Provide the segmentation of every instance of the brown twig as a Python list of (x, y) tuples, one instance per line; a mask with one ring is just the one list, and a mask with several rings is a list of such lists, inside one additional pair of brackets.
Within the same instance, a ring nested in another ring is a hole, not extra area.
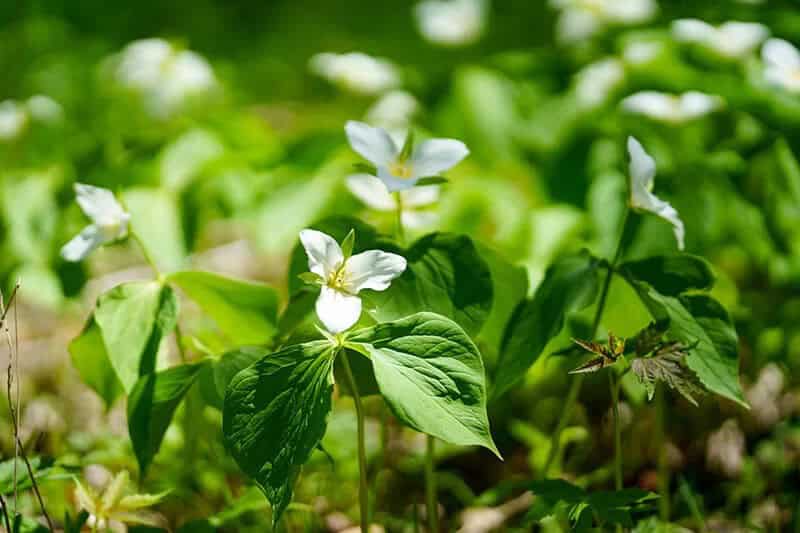
[(4, 497), (0, 493), (0, 506), (2, 506), (2, 515), (4, 522), (6, 530), (10, 533), (12, 531), (10, 519), (8, 515), (8, 509), (6, 501)]
[(36, 481), (32, 467), (24, 450), (23, 444), (17, 438), (17, 444), (21, 451), (21, 456), (26, 466), (27, 471), (31, 481), (32, 489), (35, 494), (41, 509), (41, 511), (46, 520), (51, 531), (55, 531), (53, 523), (46, 510), (45, 505)]

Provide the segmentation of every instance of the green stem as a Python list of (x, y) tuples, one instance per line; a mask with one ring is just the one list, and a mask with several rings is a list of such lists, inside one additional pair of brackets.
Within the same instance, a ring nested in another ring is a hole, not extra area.
[(666, 408), (665, 393), (662, 386), (657, 386), (656, 391), (655, 405), (656, 411), (656, 417), (655, 440), (658, 450), (657, 468), (658, 470), (658, 483), (660, 496), (659, 501), (659, 512), (661, 520), (665, 522), (669, 522), (670, 510), (670, 475), (667, 458), (665, 438), (666, 416)]
[(619, 390), (617, 381), (613, 370), (609, 369), (607, 373), (609, 377), (609, 383), (612, 402), (614, 441), (614, 468), (615, 490), (621, 490), (623, 487), (623, 481), (621, 441), (621, 428), (619, 414)]
[(402, 220), (403, 204), (402, 196), (400, 191), (396, 191), (398, 192), (393, 193), (394, 195), (397, 207), (396, 212), (396, 232), (397, 238), (400, 244), (403, 245), (405, 244), (405, 233)]
[(434, 437), (430, 435), (426, 435), (425, 479), (426, 497), (427, 513), (430, 533), (439, 533), (439, 528), (437, 494), (434, 463), (434, 451), (435, 441)]
[(354, 402), (356, 412), (357, 420), (358, 459), (359, 463), (359, 488), (360, 522), (362, 533), (367, 533), (369, 530), (369, 492), (367, 480), (367, 466), (365, 440), (364, 415), (360, 396), (357, 385), (352, 372), (347, 353), (343, 351), (341, 355), (342, 364), (345, 374)]
[[(560, 450), (560, 443), (561, 434), (570, 420), (584, 380), (584, 374), (579, 374), (572, 382), (562, 411), (550, 441), (550, 446), (545, 464), (542, 470), (542, 477), (546, 478)], [(615, 267), (621, 257), (623, 249), (623, 243), (629, 218), (629, 208), (625, 209), (622, 221), (620, 235), (612, 261), (608, 266), (608, 270), (602, 286), (601, 293), (594, 316), (591, 330), (593, 340), (596, 336), (606, 303)]]

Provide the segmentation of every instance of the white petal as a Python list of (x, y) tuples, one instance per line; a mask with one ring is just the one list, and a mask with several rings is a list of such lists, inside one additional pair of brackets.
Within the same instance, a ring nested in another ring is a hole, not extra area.
[(361, 289), (370, 289), (378, 291), (382, 291), (388, 288), (392, 280), (401, 275), (407, 267), (406, 259), (399, 255), (378, 250), (371, 250), (352, 256), (347, 260), (345, 269), (346, 275), (346, 287), (349, 292), (357, 294)]
[(336, 290), (327, 286), (323, 286), (316, 302), (316, 313), (320, 320), (328, 331), (332, 333), (339, 333), (348, 329), (354, 325), (358, 320), (361, 314), (361, 300), (359, 297)]
[(463, 142), (451, 139), (429, 139), (418, 144), (414, 149), (411, 162), (413, 171), (415, 177), (423, 177), (434, 176), (451, 168), (457, 164), (469, 154), (469, 150)]
[(97, 227), (93, 225), (90, 225), (85, 228), (75, 237), (63, 246), (60, 253), (63, 259), (67, 261), (76, 262), (82, 261), (85, 258), (95, 249), (102, 245), (104, 240)]
[(399, 150), (386, 131), (381, 128), (373, 127), (361, 122), (353, 121), (347, 121), (345, 128), (346, 134), (352, 149), (376, 166), (387, 165), (394, 161), (399, 152)]
[(401, 192), (401, 196), (404, 209), (409, 208), (414, 208), (428, 206), (437, 202), (440, 196), (441, 188), (439, 185), (429, 185), (425, 186), (416, 187)]
[(677, 210), (672, 207), (669, 203), (658, 198), (651, 193), (649, 193), (652, 198), (650, 212), (662, 218), (672, 224), (674, 233), (679, 250), (684, 250), (684, 240), (685, 230), (684, 225), (678, 214)]
[(641, 114), (661, 120), (674, 120), (677, 115), (673, 96), (653, 91), (642, 91), (626, 97), (622, 100), (621, 105), (627, 111)]
[(556, 27), (556, 31), (559, 41), (565, 43), (574, 43), (591, 37), (601, 29), (601, 22), (595, 14), (588, 10), (572, 8), (569, 8), (562, 12), (558, 19)]
[(420, 177), (424, 177), (415, 175), (410, 178), (404, 178), (398, 177), (392, 174), (387, 166), (378, 166), (378, 172), (377, 177), (382, 181), (389, 193), (408, 190), (415, 186)]
[(654, 0), (607, 0), (604, 4), (605, 16), (614, 21), (619, 23), (632, 24), (646, 21), (653, 17), (658, 10), (658, 6)]
[(695, 91), (690, 91), (680, 95), (680, 104), (682, 112), (685, 118), (697, 118), (717, 109), (721, 106), (721, 100), (717, 97)]
[(112, 221), (121, 219), (125, 214), (124, 210), (110, 190), (85, 184), (77, 183), (74, 186), (76, 194), (76, 201), (87, 216), (94, 222), (108, 224)]
[(390, 194), (382, 181), (376, 177), (366, 174), (355, 174), (347, 177), (346, 183), (350, 192), (370, 208), (380, 211), (394, 211), (397, 207), (394, 197)]
[(716, 37), (716, 28), (709, 24), (701, 20), (693, 18), (679, 19), (672, 22), (671, 27), (671, 33), (676, 40), (686, 42), (708, 42)]
[(401, 215), (403, 225), (407, 228), (412, 229), (420, 229), (432, 226), (439, 220), (439, 215), (434, 211), (406, 211), (404, 210)]
[(434, 43), (451, 46), (464, 45), (474, 42), (480, 35), (484, 26), (484, 18), (485, 2), (481, 0), (425, 0), (416, 5), (415, 12), (420, 33), (428, 40)]
[(797, 48), (786, 40), (775, 38), (767, 40), (762, 49), (762, 57), (764, 61), (772, 66), (788, 70), (793, 70), (800, 69), (800, 53)]
[(299, 234), (301, 242), (306, 252), (308, 259), (309, 270), (314, 273), (326, 279), (341, 266), (344, 259), (342, 250), (336, 240), (330, 236), (319, 231), (308, 229), (304, 229)]
[(718, 30), (715, 47), (719, 52), (730, 57), (740, 57), (750, 53), (770, 34), (769, 29), (764, 25), (757, 23), (750, 23), (731, 21), (721, 25)]
[(630, 158), (629, 168), (630, 182), (631, 203), (632, 207), (649, 210), (650, 206), (650, 192), (653, 186), (656, 169), (656, 165), (655, 161), (644, 149), (639, 141), (632, 136), (627, 139), (627, 146)]

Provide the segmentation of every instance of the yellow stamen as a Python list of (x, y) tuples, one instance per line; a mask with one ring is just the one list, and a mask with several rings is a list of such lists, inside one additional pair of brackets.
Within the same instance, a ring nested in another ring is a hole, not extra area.
[(411, 179), (413, 175), (412, 169), (410, 165), (406, 162), (393, 162), (389, 167), (389, 171), (394, 177), (402, 179)]

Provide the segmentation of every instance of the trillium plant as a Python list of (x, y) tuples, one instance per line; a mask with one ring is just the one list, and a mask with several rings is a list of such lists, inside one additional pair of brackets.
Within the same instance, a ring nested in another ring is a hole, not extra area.
[[(561, 434), (570, 421), (585, 377), (600, 371), (608, 373), (615, 433), (615, 478), (617, 490), (623, 489), (622, 431), (617, 419), (621, 377), (630, 370), (652, 400), (662, 403), (665, 386), (693, 401), (710, 392), (746, 405), (739, 385), (735, 334), (724, 308), (707, 293), (715, 279), (705, 260), (682, 252), (628, 260), (625, 251), (639, 222), (635, 214), (651, 214), (671, 224), (678, 249), (684, 249), (684, 226), (676, 209), (654, 193), (657, 162), (634, 137), (627, 138), (627, 197), (620, 209), (618, 244), (611, 258), (584, 251), (560, 256), (551, 264), (533, 294), (508, 288), (512, 277), (528, 283), (526, 272), (466, 235), (432, 232), (406, 243), (405, 227), (419, 231), (427, 225), (414, 223), (418, 209), (433, 215), (439, 195), (447, 194), (448, 180), (442, 176), (470, 154), (463, 142), (451, 139), (416, 140), (410, 131), (401, 146), (384, 129), (353, 121), (346, 123), (346, 138), (353, 150), (369, 162), (356, 164), (363, 171), (346, 179), (351, 192), (372, 209), (396, 213), (394, 228), (388, 235), (357, 218), (340, 216), (323, 219), (300, 231), (289, 258), (287, 303), (280, 305), (278, 291), (267, 285), (197, 270), (165, 267), (148, 234), (137, 233), (144, 211), (107, 190), (89, 185), (76, 185), (77, 202), (92, 223), (62, 249), (63, 258), (72, 261), (90, 260), (92, 250), (117, 241), (135, 243), (154, 272), (151, 279), (123, 283), (100, 295), (83, 331), (70, 344), (71, 357), (81, 377), (109, 405), (123, 395), (127, 400), (128, 430), (142, 476), (152, 464), (177, 413), (183, 413), (188, 440), (201, 437), (204, 408), (220, 410), (224, 448), (271, 502), (271, 519), (276, 526), (292, 501), (295, 485), (311, 455), (322, 449), (331, 411), (345, 396), (352, 399), (357, 419), (356, 441), (359, 469), (359, 516), (362, 531), (369, 531), (373, 513), (366, 442), (367, 402), (409, 429), (425, 434), (424, 470), (428, 531), (440, 531), (435, 468), (435, 441), (486, 449), (486, 461), (500, 460), (500, 453), (491, 434), (487, 405), (515, 386), (567, 324), (568, 315), (594, 308), (589, 336), (559, 350), (575, 358), (575, 374), (544, 460), (530, 489), (549, 498), (562, 497), (565, 482), (547, 479), (562, 455)], [(614, 276), (629, 284), (653, 317), (652, 324), (627, 339), (614, 333), (598, 338)], [(219, 340), (211, 347), (183, 327), (182, 300), (191, 300), (214, 327)], [(568, 492), (596, 513), (604, 513), (600, 500), (573, 487)], [(98, 522), (119, 516), (88, 501), (84, 504)], [(483, 359), (487, 349), (497, 357), (493, 373), (487, 377)], [(637, 493), (626, 505), (645, 505), (653, 495)], [(576, 360), (591, 351), (589, 361)]]

